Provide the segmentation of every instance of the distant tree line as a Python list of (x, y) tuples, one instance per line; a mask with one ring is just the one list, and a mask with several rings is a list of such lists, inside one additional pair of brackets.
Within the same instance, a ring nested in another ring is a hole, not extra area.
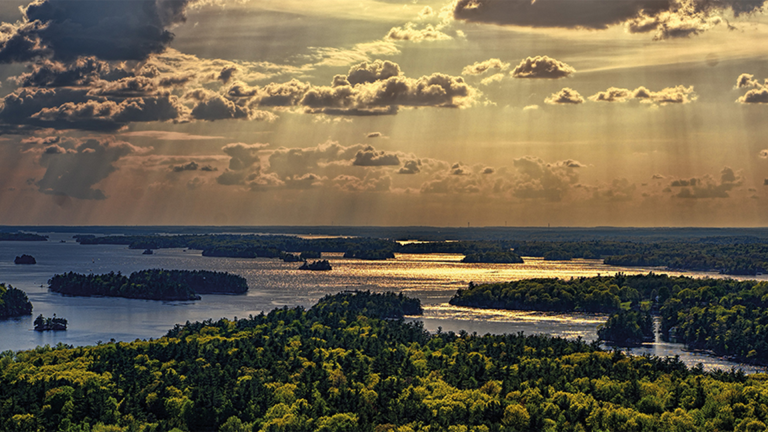
[(98, 275), (90, 274), (86, 275), (72, 272), (54, 275), (48, 282), (51, 291), (70, 296), (102, 296), (157, 300), (200, 300), (199, 294), (244, 294), (248, 289), (247, 282), (243, 277), (222, 272), (153, 269), (134, 272), (128, 278), (119, 272)]
[(427, 333), (420, 324), (382, 317), (404, 315), (397, 305), (404, 302), (399, 296), (346, 293), (337, 297), (327, 297), (310, 310), (285, 308), (243, 319), (208, 321), (176, 326), (162, 339), (74, 348), (63, 345), (0, 355), (0, 429), (11, 431), (240, 431), (398, 432), (671, 431), (764, 431), (768, 420), (768, 383), (763, 376), (687, 369), (678, 359), (626, 356), (622, 352), (602, 352), (596, 345), (545, 336)]
[(0, 241), (48, 241), (48, 236), (38, 235), (39, 234), (25, 233), (20, 232), (18, 233), (14, 233), (0, 232)]
[(25, 292), (8, 285), (0, 284), (0, 319), (4, 319), (21, 316), (31, 315), (33, 307)]

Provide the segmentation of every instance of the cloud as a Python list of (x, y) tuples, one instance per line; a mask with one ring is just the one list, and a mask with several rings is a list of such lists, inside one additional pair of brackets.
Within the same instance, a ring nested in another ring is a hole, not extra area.
[(274, 121), (277, 117), (270, 112), (253, 109), (249, 106), (242, 106), (226, 98), (220, 94), (209, 90), (202, 89), (198, 89), (185, 95), (184, 98), (187, 100), (197, 101), (194, 107), (191, 111), (191, 117), (200, 120), (206, 120), (210, 121), (230, 119), (243, 119), (263, 121)]
[(377, 176), (373, 174), (370, 174), (363, 178), (347, 175), (341, 175), (333, 179), (333, 183), (341, 190), (349, 192), (385, 192), (390, 190), (392, 177), (386, 176)]
[(670, 182), (669, 187), (673, 189), (680, 189), (674, 196), (677, 198), (694, 199), (729, 198), (729, 192), (735, 188), (742, 185), (744, 181), (743, 177), (734, 172), (730, 167), (725, 167), (721, 170), (719, 179), (708, 174), (702, 177), (696, 177), (688, 179), (676, 179)]
[(768, 103), (768, 85), (760, 83), (759, 81), (755, 80), (753, 75), (749, 74), (741, 74), (737, 80), (736, 88), (752, 88), (735, 101), (744, 104), (759, 104)]
[(28, 61), (40, 56), (51, 56), (54, 60), (69, 61), (85, 56), (93, 56), (103, 60), (145, 60), (150, 54), (162, 52), (174, 38), (169, 28), (186, 20), (185, 10), (189, 0), (126, 0), (118, 0), (85, 2), (77, 0), (38, 0), (22, 8), (22, 20), (16, 25), (4, 23), (0, 29), (0, 62), (13, 62)]
[(556, 0), (455, 0), (452, 5), (453, 18), (464, 21), (502, 25), (533, 27), (602, 30), (614, 25), (625, 24), (629, 33), (644, 33), (655, 32), (654, 40), (685, 37), (698, 34), (709, 29), (723, 21), (719, 14), (725, 11), (730, 11), (736, 16), (760, 11), (763, 5), (763, 0), (728, 0), (714, 1), (680, 0), (659, 1), (655, 0), (632, 0), (612, 2), (608, 4), (603, 0), (560, 1)]
[(421, 160), (415, 159), (417, 160), (408, 160), (404, 162), (402, 167), (398, 170), (398, 174), (405, 174), (409, 175), (412, 174), (416, 174), (420, 172), (422, 164)]
[(564, 78), (576, 72), (574, 68), (563, 62), (544, 56), (537, 56), (535, 57), (528, 57), (522, 61), (512, 70), (511, 75), (516, 78), (531, 78), (554, 79)]
[(556, 93), (554, 93), (545, 99), (545, 103), (553, 105), (572, 105), (585, 103), (583, 97), (576, 91), (572, 89), (566, 87)]
[(171, 169), (174, 172), (195, 171), (198, 170), (199, 165), (195, 162), (191, 161), (187, 164), (185, 164), (176, 166), (172, 166)]
[(621, 179), (614, 179), (608, 187), (602, 188), (596, 188), (593, 194), (594, 198), (604, 199), (610, 201), (631, 201), (633, 198), (636, 191), (637, 187), (634, 183), (630, 183), (625, 177)]
[(571, 187), (578, 182), (578, 176), (576, 170), (584, 165), (576, 161), (570, 160), (553, 163), (547, 163), (538, 158), (529, 156), (514, 160), (514, 166), (519, 174), (512, 187), (512, 196), (524, 199), (542, 199), (550, 201), (561, 201)]
[(383, 151), (376, 151), (373, 147), (369, 146), (362, 150), (358, 151), (355, 155), (353, 163), (354, 166), (400, 166), (400, 158), (395, 154), (387, 153)]
[(371, 132), (366, 135), (367, 138), (377, 138), (382, 137), (382, 133), (378, 132)]
[(90, 139), (78, 142), (74, 147), (67, 149), (57, 145), (50, 146), (44, 149), (40, 155), (39, 160), (40, 165), (47, 168), (43, 178), (36, 182), (40, 192), (51, 195), (64, 196), (80, 199), (101, 200), (107, 197), (101, 189), (94, 189), (93, 186), (106, 178), (116, 170), (113, 163), (126, 156), (133, 153), (141, 153), (145, 151), (126, 142), (119, 141)]
[(694, 86), (685, 87), (682, 84), (675, 87), (668, 87), (658, 91), (652, 91), (642, 86), (632, 90), (621, 88), (611, 87), (607, 90), (603, 92), (599, 92), (589, 97), (588, 99), (595, 102), (608, 102), (623, 103), (633, 99), (639, 100), (642, 103), (666, 105), (671, 104), (687, 104), (697, 100), (698, 96), (694, 91)]
[(768, 186), (768, 179), (764, 179), (764, 186)]
[(523, 108), (524, 111), (532, 111), (540, 109), (538, 105), (528, 105)]
[(221, 149), (224, 153), (231, 157), (229, 165), (229, 170), (242, 170), (258, 164), (260, 160), (260, 151), (269, 145), (267, 144), (257, 143), (253, 144), (237, 143), (233, 143), (225, 146)]
[(414, 42), (448, 40), (452, 39), (452, 37), (442, 32), (439, 28), (429, 24), (420, 29), (416, 28), (416, 24), (410, 22), (401, 27), (397, 26), (390, 29), (390, 30), (384, 38), (384, 40), (391, 41), (409, 41)]
[(759, 157), (764, 159), (768, 159), (768, 149), (763, 149), (765, 150), (761, 150), (758, 155)]
[(134, 131), (130, 132), (126, 132), (120, 133), (121, 136), (134, 137), (141, 137), (150, 138), (163, 141), (185, 141), (206, 140), (221, 139), (225, 137), (221, 136), (194, 135), (182, 132), (164, 131)]
[(492, 75), (481, 80), (481, 85), (490, 85), (490, 84), (502, 81), (504, 79), (505, 75), (501, 73), (497, 73), (497, 74)]
[(492, 58), (481, 62), (476, 62), (472, 65), (465, 66), (462, 71), (462, 75), (480, 75), (488, 71), (493, 69), (501, 71), (507, 70), (510, 65), (511, 64), (503, 62), (497, 58)]
[(98, 60), (94, 57), (82, 57), (67, 63), (63, 63), (44, 59), (28, 66), (31, 71), (20, 75), (14, 79), (20, 87), (57, 87), (80, 86), (89, 86), (101, 80), (111, 81), (129, 76), (129, 72), (120, 67), (111, 66), (107, 62)]
[(753, 79), (755, 75), (744, 73), (737, 78), (737, 82), (734, 88), (739, 89), (741, 88), (762, 87), (762, 84), (758, 81)]

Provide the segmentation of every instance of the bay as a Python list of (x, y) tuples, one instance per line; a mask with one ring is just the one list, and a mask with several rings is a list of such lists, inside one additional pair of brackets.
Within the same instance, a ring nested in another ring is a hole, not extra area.
[[(457, 289), (470, 283), (500, 282), (535, 277), (587, 277), (622, 272), (628, 274), (646, 274), (650, 271), (697, 277), (723, 277), (717, 274), (698, 272), (671, 272), (656, 268), (631, 268), (607, 266), (598, 260), (549, 261), (527, 257), (524, 264), (463, 264), (458, 254), (397, 255), (395, 260), (371, 261), (344, 259), (340, 253), (323, 255), (334, 266), (331, 272), (298, 271), (298, 264), (272, 259), (247, 259), (203, 257), (200, 251), (177, 249), (158, 249), (152, 256), (120, 245), (82, 245), (75, 243), (70, 234), (43, 233), (50, 236), (49, 242), (0, 242), (0, 281), (25, 291), (34, 305), (33, 316), (0, 321), (0, 351), (29, 349), (48, 344), (92, 345), (101, 342), (159, 338), (176, 324), (222, 318), (246, 317), (281, 307), (310, 307), (323, 296), (346, 290), (361, 290), (401, 292), (420, 299), (425, 309), (424, 316), (411, 318), (422, 322), (427, 330), (478, 333), (542, 333), (588, 341), (596, 340), (596, 328), (606, 320), (607, 316), (575, 313), (567, 314), (472, 309), (450, 306), (447, 302)], [(47, 280), (55, 274), (69, 272), (87, 273), (130, 272), (151, 268), (224, 271), (245, 276), (250, 288), (248, 294), (239, 296), (207, 295), (197, 302), (163, 302), (115, 298), (67, 297), (47, 291)], [(763, 370), (702, 354), (684, 351), (682, 345), (657, 342), (629, 352), (677, 356), (690, 365), (702, 363), (706, 370), (739, 368), (748, 373)], [(63, 317), (70, 321), (66, 332), (34, 332), (32, 322), (38, 314)], [(39, 264), (29, 266), (15, 265), (12, 259), (21, 254), (33, 255)]]

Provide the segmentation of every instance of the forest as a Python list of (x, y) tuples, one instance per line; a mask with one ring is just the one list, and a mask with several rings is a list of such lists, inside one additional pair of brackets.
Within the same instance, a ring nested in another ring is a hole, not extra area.
[(768, 377), (760, 374), (746, 376), (739, 372), (705, 372), (699, 368), (688, 369), (677, 359), (633, 356), (603, 351), (594, 344), (545, 336), (456, 334), (451, 332), (430, 334), (418, 323), (400, 319), (419, 302), (395, 294), (345, 293), (324, 298), (312, 309), (284, 308), (243, 319), (208, 321), (178, 325), (159, 340), (110, 343), (78, 348), (61, 345), (14, 353), (5, 351), (0, 357), (0, 429), (11, 431), (125, 432), (206, 431), (336, 431), (390, 432), (613, 431), (763, 431), (768, 420)]
[(764, 282), (706, 278), (672, 277), (662, 274), (654, 274), (629, 276), (619, 273), (614, 276), (563, 279), (530, 279), (504, 283), (471, 285), (466, 289), (460, 289), (449, 302), (454, 305), (473, 307), (519, 310), (600, 312), (605, 313), (616, 313), (623, 309), (641, 308), (644, 301), (660, 314), (662, 339), (686, 344), (689, 348), (707, 350), (719, 355), (730, 356), (739, 361), (764, 364), (768, 358), (768, 283)]
[(28, 315), (31, 315), (33, 307), (25, 292), (8, 285), (0, 284), (0, 319), (4, 319)]
[(48, 282), (51, 291), (70, 296), (103, 296), (153, 300), (164, 300), (168, 301), (185, 300), (200, 300), (200, 294), (242, 294), (248, 291), (247, 282), (242, 276), (221, 272), (199, 270), (195, 271), (152, 269), (135, 272), (128, 277), (124, 276), (120, 272), (97, 275), (91, 274), (86, 275), (72, 272), (54, 275)]

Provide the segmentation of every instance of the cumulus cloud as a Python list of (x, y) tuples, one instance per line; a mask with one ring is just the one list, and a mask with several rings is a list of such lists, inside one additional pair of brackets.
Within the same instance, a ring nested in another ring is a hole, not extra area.
[(199, 166), (196, 162), (192, 161), (191, 161), (187, 164), (180, 165), (174, 166), (172, 166), (171, 169), (174, 172), (195, 171), (197, 170)]
[(371, 132), (366, 135), (367, 138), (378, 138), (384, 136), (379, 132)]
[(388, 176), (378, 176), (370, 173), (363, 178), (349, 175), (340, 175), (333, 179), (333, 183), (340, 189), (349, 192), (385, 192), (390, 190), (392, 178)]
[(559, 201), (563, 199), (570, 187), (578, 182), (578, 175), (576, 170), (583, 165), (576, 161), (570, 160), (553, 163), (547, 163), (540, 159), (529, 156), (514, 160), (514, 165), (520, 176), (513, 185), (512, 194), (516, 197), (526, 199), (542, 199), (550, 201)]
[(605, 91), (596, 93), (587, 99), (596, 102), (610, 102), (623, 103), (633, 99), (638, 100), (642, 103), (663, 105), (674, 104), (687, 104), (697, 100), (698, 96), (694, 91), (694, 86), (685, 87), (682, 84), (674, 87), (668, 87), (658, 91), (652, 91), (642, 86), (632, 90), (621, 88), (611, 87)]
[(503, 62), (497, 58), (492, 58), (481, 62), (475, 62), (474, 64), (466, 66), (462, 71), (462, 75), (480, 75), (490, 70), (494, 70), (503, 71), (507, 69), (511, 64)]
[(429, 24), (420, 29), (413, 23), (410, 22), (401, 27), (397, 26), (390, 29), (384, 39), (391, 41), (409, 41), (414, 42), (431, 41), (448, 40), (452, 39), (450, 36), (444, 33), (437, 27)]
[(554, 93), (545, 99), (545, 103), (553, 105), (573, 105), (585, 103), (583, 97), (575, 90), (566, 87), (556, 93)]
[(743, 177), (735, 172), (729, 167), (725, 167), (721, 170), (719, 178), (708, 174), (704, 176), (687, 179), (676, 179), (670, 182), (669, 186), (673, 191), (677, 190), (674, 196), (678, 198), (693, 199), (729, 198), (729, 192), (735, 188), (742, 185), (744, 181)]
[(604, 199), (610, 201), (631, 201), (633, 198), (636, 191), (637, 187), (634, 183), (630, 183), (625, 177), (621, 179), (615, 179), (606, 187), (596, 188), (593, 194), (594, 198)]
[(511, 75), (516, 78), (530, 78), (557, 79), (566, 77), (576, 72), (574, 68), (565, 63), (546, 56), (542, 56), (528, 57), (520, 62), (512, 71)]
[(0, 62), (13, 62), (26, 61), (43, 56), (49, 56), (56, 60), (70, 61), (79, 57), (94, 56), (103, 60), (145, 60), (150, 54), (162, 52), (174, 38), (169, 28), (186, 20), (185, 11), (191, 0), (160, 1), (152, 0), (119, 0), (88, 2), (76, 0), (37, 0), (21, 9), (23, 19), (14, 25), (3, 23), (0, 29)]
[(739, 89), (744, 88), (751, 88), (743, 95), (735, 101), (742, 104), (759, 104), (768, 103), (768, 79), (766, 80), (766, 84), (754, 79), (753, 75), (744, 73), (739, 76), (735, 88)]
[(196, 102), (191, 111), (192, 118), (211, 121), (230, 119), (242, 119), (266, 121), (274, 121), (277, 117), (270, 112), (254, 109), (249, 106), (240, 105), (226, 98), (221, 94), (208, 90), (202, 89), (198, 89), (185, 95), (185, 99), (194, 101)]
[(39, 164), (47, 169), (43, 178), (36, 182), (40, 192), (51, 195), (66, 196), (79, 199), (102, 200), (106, 198), (105, 192), (92, 187), (106, 178), (117, 169), (113, 164), (122, 158), (130, 154), (144, 151), (126, 142), (119, 141), (91, 139), (77, 142), (73, 147), (67, 149), (58, 145), (47, 146), (41, 153), (39, 159)]
[(256, 164), (260, 161), (260, 151), (265, 148), (268, 144), (257, 143), (253, 144), (237, 143), (233, 143), (225, 146), (221, 149), (224, 153), (231, 157), (229, 165), (229, 170), (242, 170), (250, 167)]
[(357, 152), (352, 163), (354, 166), (400, 166), (400, 158), (395, 154), (388, 153), (383, 151), (377, 151), (371, 146), (369, 146), (364, 149)]
[(502, 73), (499, 73), (492, 75), (481, 80), (481, 85), (488, 85), (502, 81), (505, 77), (506, 76)]
[(398, 174), (418, 174), (421, 170), (422, 162), (418, 159), (414, 160), (408, 160), (404, 162), (402, 167), (398, 170)]
[(535, 1), (523, 0), (455, 0), (452, 5), (453, 18), (463, 21), (516, 26), (602, 30), (614, 25), (625, 24), (630, 33), (654, 33), (654, 40), (684, 37), (698, 34), (709, 29), (723, 21), (719, 15), (726, 10), (738, 16), (759, 11), (763, 5), (763, 0), (723, 0), (715, 1), (681, 0), (660, 1), (652, 0), (635, 0), (612, 2), (608, 8), (603, 0), (564, 1), (550, 0), (539, 0)]
[(763, 149), (765, 150), (761, 150), (758, 155), (759, 157), (764, 159), (768, 159), (768, 149)]
[(129, 76), (129, 72), (121, 67), (112, 66), (107, 62), (99, 60), (94, 57), (82, 57), (73, 61), (65, 63), (43, 59), (28, 66), (29, 72), (24, 73), (14, 79), (20, 87), (54, 87), (89, 86), (102, 80), (111, 81)]

